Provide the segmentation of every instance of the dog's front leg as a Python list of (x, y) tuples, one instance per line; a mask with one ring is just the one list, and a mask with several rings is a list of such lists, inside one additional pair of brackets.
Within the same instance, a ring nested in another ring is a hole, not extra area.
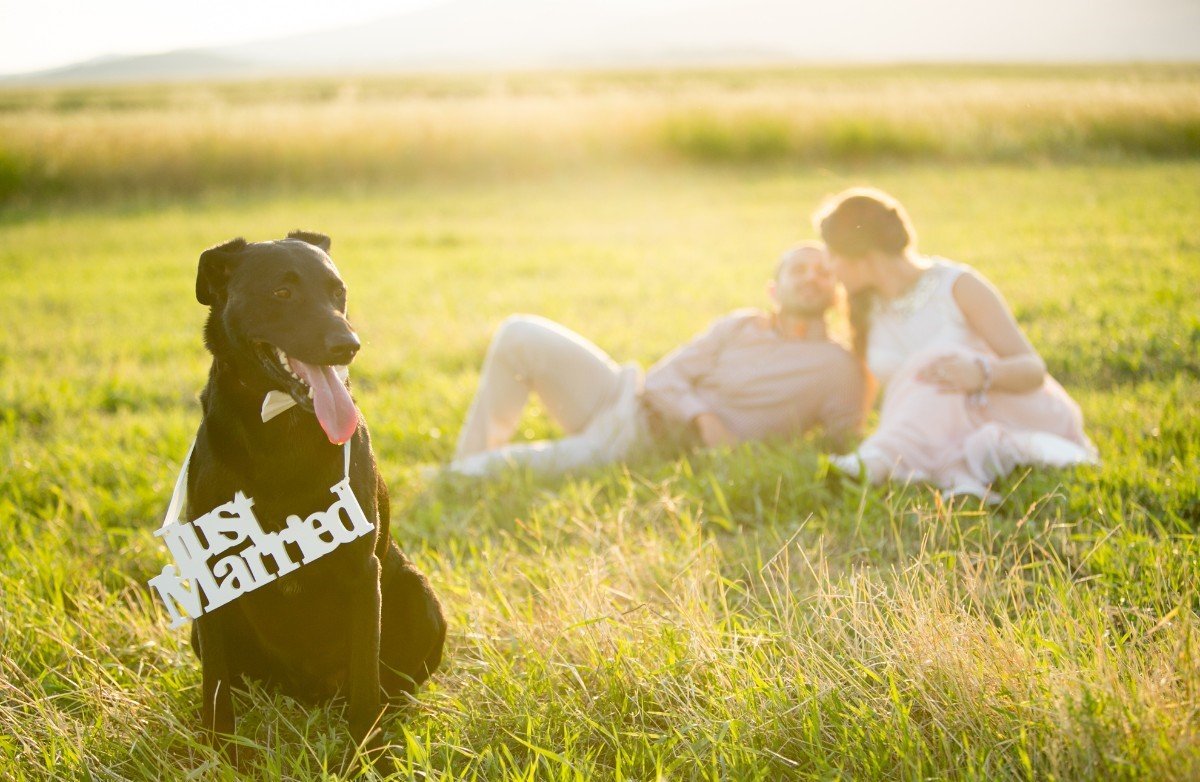
[(382, 746), (382, 735), (378, 725), (382, 709), (379, 669), (380, 661), (380, 629), (381, 613), (380, 562), (372, 552), (363, 568), (361, 586), (355, 590), (357, 596), (351, 609), (349, 679), (349, 723), (352, 737), (357, 745), (369, 751)]
[(223, 749), (230, 762), (236, 765), (238, 761), (236, 744), (229, 740), (235, 730), (235, 720), (231, 690), (232, 676), (228, 647), (229, 639), (222, 612), (218, 611), (212, 614), (206, 614), (196, 619), (202, 667), (202, 725), (213, 746)]

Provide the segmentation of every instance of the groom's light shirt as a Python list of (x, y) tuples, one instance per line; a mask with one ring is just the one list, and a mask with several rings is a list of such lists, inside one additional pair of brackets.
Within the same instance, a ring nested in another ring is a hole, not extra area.
[(714, 413), (741, 441), (794, 436), (820, 426), (830, 440), (840, 444), (854, 439), (862, 423), (865, 387), (859, 363), (842, 347), (830, 341), (785, 337), (775, 327), (771, 315), (757, 309), (743, 309), (715, 321), (708, 330), (661, 359), (646, 374), (643, 400), (669, 422), (689, 425), (700, 413)]

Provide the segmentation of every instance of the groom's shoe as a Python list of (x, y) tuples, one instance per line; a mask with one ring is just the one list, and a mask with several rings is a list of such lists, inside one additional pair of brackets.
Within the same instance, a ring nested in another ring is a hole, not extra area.
[(861, 477), (863, 473), (863, 465), (861, 459), (855, 451), (850, 453), (842, 455), (829, 455), (828, 460), (831, 467), (842, 474), (853, 479), (857, 479)]

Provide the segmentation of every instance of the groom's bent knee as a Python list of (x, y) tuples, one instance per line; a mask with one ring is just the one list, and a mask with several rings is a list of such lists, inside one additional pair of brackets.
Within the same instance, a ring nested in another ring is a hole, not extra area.
[(524, 348), (533, 342), (537, 341), (553, 330), (552, 322), (539, 316), (524, 314), (515, 314), (507, 317), (501, 322), (493, 338), (493, 344), (497, 350), (503, 350), (507, 351)]

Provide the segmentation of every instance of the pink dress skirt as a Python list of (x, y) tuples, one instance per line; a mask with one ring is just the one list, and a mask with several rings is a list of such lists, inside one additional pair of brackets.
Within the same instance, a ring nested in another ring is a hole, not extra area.
[(879, 428), (858, 447), (857, 454), (872, 483), (890, 479), (929, 482), (950, 493), (986, 497), (988, 484), (1022, 464), (1058, 467), (1097, 462), (1096, 450), (1083, 431), (1082, 412), (1063, 388), (1048, 374), (1041, 388), (1027, 393), (990, 392), (983, 404), (962, 393), (945, 392), (917, 378), (920, 369), (938, 357), (955, 354), (973, 358), (981, 353), (966, 347), (942, 345), (912, 354), (891, 376), (881, 408)]

